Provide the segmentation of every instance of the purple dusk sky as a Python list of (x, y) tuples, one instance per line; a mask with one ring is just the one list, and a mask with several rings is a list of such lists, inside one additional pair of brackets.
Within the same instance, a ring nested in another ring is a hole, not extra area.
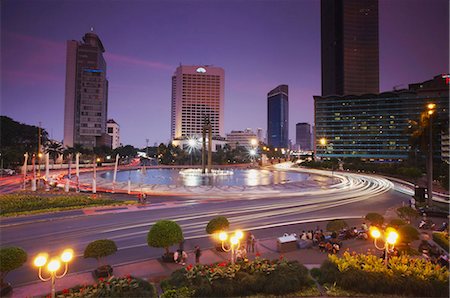
[[(119, 0), (114, 1), (2, 0), (1, 5), (1, 100), (0, 113), (21, 122), (37, 125), (40, 121), (54, 139), (62, 140), (63, 132), (66, 40), (79, 40), (93, 26), (106, 48), (107, 74), (109, 81), (109, 118), (114, 118), (121, 125), (121, 139), (123, 143), (143, 147), (147, 138), (153, 143), (168, 142), (170, 137), (170, 116), (171, 76), (179, 64), (210, 64), (225, 68), (225, 132), (260, 127), (267, 130), (267, 92), (279, 84), (289, 84), (290, 138), (295, 142), (295, 122), (313, 122), (313, 95), (321, 94), (320, 31), (320, 0), (251, 1), (215, 0), (141, 1)], [(435, 75), (448, 72), (449, 36), (449, 0), (379, 0), (380, 51), (380, 91), (387, 91), (398, 85), (403, 89), (407, 84), (431, 79)]]

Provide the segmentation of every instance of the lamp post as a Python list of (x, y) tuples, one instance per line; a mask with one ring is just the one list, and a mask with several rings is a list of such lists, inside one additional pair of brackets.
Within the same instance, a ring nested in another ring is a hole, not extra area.
[[(48, 262), (48, 253), (40, 253), (34, 260), (34, 264), (38, 269), (38, 273), (39, 279), (44, 282), (51, 281), (51, 297), (55, 298), (55, 285), (56, 279), (62, 278), (67, 274), (68, 270), (68, 264), (72, 259), (74, 253), (72, 249), (65, 249), (60, 257), (53, 258)], [(49, 273), (49, 277), (43, 277), (42, 273), (42, 269), (47, 263), (47, 270)], [(57, 273), (61, 266), (61, 260), (64, 264), (64, 272), (59, 276)]]
[[(390, 250), (394, 249), (396, 243), (399, 235), (398, 234), (396, 230), (392, 228), (387, 228), (383, 236), (379, 229), (375, 227), (371, 227), (370, 230), (370, 234), (373, 239), (374, 237), (374, 244), (377, 249), (385, 252), (385, 264), (387, 268), (388, 263), (388, 259), (389, 251)], [(378, 246), (378, 240), (379, 238), (383, 242), (383, 246)]]
[(435, 111), (436, 105), (433, 103), (429, 103), (427, 106), (427, 113), (429, 121), (429, 130), (428, 151), (428, 162), (427, 160), (428, 165), (427, 174), (428, 178), (427, 197), (427, 202), (428, 206), (432, 207), (432, 194), (433, 172), (433, 153), (432, 140), (433, 142), (432, 135), (432, 125), (433, 115)]
[[(231, 250), (231, 264), (235, 264), (235, 249), (240, 247), (240, 241), (243, 237), (243, 232), (237, 229), (231, 237), (228, 236), (227, 232), (223, 231), (219, 232), (219, 236), (218, 234), (219, 240), (220, 240), (222, 245), (222, 249), (226, 252), (230, 252)], [(226, 248), (225, 244), (229, 244), (229, 248)], [(229, 240), (229, 242), (226, 241)]]

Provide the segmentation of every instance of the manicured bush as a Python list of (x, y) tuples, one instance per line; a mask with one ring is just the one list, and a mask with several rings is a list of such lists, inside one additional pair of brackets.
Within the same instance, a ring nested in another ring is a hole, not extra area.
[(403, 243), (408, 244), (415, 240), (418, 240), (419, 238), (419, 233), (417, 230), (417, 229), (410, 225), (403, 225), (405, 226), (401, 226), (398, 230), (399, 236), (399, 241)]
[(88, 245), (85, 249), (84, 254), (84, 258), (94, 258), (96, 259), (98, 263), (98, 267), (102, 267), (102, 262), (101, 262), (104, 257), (111, 255), (117, 252), (117, 247), (114, 241), (113, 240), (105, 239), (100, 239), (102, 240), (97, 240), (90, 243)]
[(160, 298), (186, 298), (193, 297), (194, 293), (194, 292), (187, 287), (180, 287), (182, 288), (174, 289), (169, 289), (163, 292), (160, 296)]
[(443, 232), (433, 232), (432, 236), (433, 238), (433, 242), (434, 240), (437, 244), (448, 252), (449, 252), (449, 237), (447, 233)]
[(323, 263), (321, 267), (321, 283), (334, 284), (344, 289), (363, 293), (378, 294), (385, 294), (407, 296), (421, 296), (426, 297), (435, 296), (448, 297), (448, 288), (449, 274), (448, 270), (423, 259), (414, 258), (404, 255), (397, 257), (390, 257), (387, 268), (382, 259), (374, 255), (351, 254), (346, 251), (341, 258), (335, 255), (330, 255), (328, 260)]
[(381, 226), (384, 222), (384, 218), (381, 214), (375, 213), (368, 213), (365, 217), (365, 219), (371, 223), (373, 225)]
[(183, 242), (183, 234), (180, 226), (176, 222), (168, 220), (160, 220), (153, 225), (150, 230), (147, 236), (147, 242), (150, 247), (164, 248), (166, 251), (166, 255), (169, 254), (169, 247), (177, 243)]
[(253, 261), (247, 262), (240, 262), (233, 265), (229, 263), (225, 262), (208, 265), (203, 265), (199, 264), (195, 266), (190, 265), (185, 268), (173, 272), (170, 278), (161, 284), (165, 291), (178, 288), (187, 287), (193, 291), (195, 297), (215, 297), (238, 296), (244, 296), (260, 294), (268, 294), (281, 295), (290, 293), (294, 293), (302, 289), (310, 288), (313, 283), (308, 274), (308, 270), (296, 261), (290, 262), (284, 260), (272, 261), (257, 258)]
[(22, 266), (27, 260), (27, 254), (22, 248), (18, 247), (4, 247), (0, 249), (0, 285), (2, 288), (4, 284), (4, 279), (9, 272), (18, 268)]
[(399, 217), (400, 218), (408, 222), (409, 223), (411, 223), (412, 220), (417, 218), (420, 216), (419, 212), (411, 207), (407, 206), (404, 206), (397, 209), (396, 212)]
[(396, 229), (400, 227), (401, 226), (406, 225), (406, 222), (401, 219), (395, 218), (397, 219), (392, 219), (389, 224), (389, 226), (396, 228)]
[(79, 286), (64, 290), (56, 293), (56, 297), (61, 298), (65, 297), (69, 298), (80, 297), (141, 297), (155, 298), (158, 297), (155, 287), (147, 281), (130, 276), (124, 277), (111, 277), (108, 279), (99, 279), (99, 281), (93, 285)]
[(326, 226), (327, 231), (334, 232), (336, 232), (344, 228), (348, 227), (348, 225), (344, 220), (338, 219), (334, 219), (336, 220), (329, 221)]
[(105, 198), (93, 198), (87, 195), (73, 194), (56, 195), (52, 194), (44, 194), (40, 195), (30, 194), (8, 194), (4, 195), (0, 195), (0, 216), (10, 216), (23, 214), (38, 213), (82, 208), (95, 206), (114, 205), (119, 205), (130, 204), (130, 201), (121, 201)]
[(206, 232), (209, 234), (213, 234), (219, 231), (226, 230), (229, 228), (229, 222), (227, 218), (222, 216), (219, 216), (214, 218), (209, 221), (206, 227)]

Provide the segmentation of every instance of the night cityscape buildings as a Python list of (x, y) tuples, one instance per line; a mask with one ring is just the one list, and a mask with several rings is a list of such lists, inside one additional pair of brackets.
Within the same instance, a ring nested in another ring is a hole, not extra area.
[(268, 93), (267, 98), (268, 113), (267, 122), (267, 141), (268, 145), (273, 147), (280, 148), (288, 148), (289, 144), (289, 128), (288, 130), (289, 123), (288, 119), (289, 115), (288, 85), (279, 85)]
[(250, 129), (246, 129), (242, 131), (232, 131), (226, 135), (227, 142), (231, 148), (231, 149), (235, 149), (238, 147), (242, 147), (248, 149), (254, 147), (256, 147), (258, 143), (258, 136)]
[[(315, 131), (317, 140), (324, 139), (326, 144), (316, 144), (316, 155), (323, 158), (337, 158), (356, 157), (372, 161), (383, 161), (387, 160), (398, 161), (406, 159), (411, 149), (409, 142), (410, 136), (408, 129), (412, 121), (419, 122), (421, 115), (425, 110), (428, 103), (435, 103), (437, 112), (436, 119), (433, 124), (443, 128), (443, 133), (439, 135), (437, 141), (439, 145), (434, 147), (436, 159), (441, 157), (441, 139), (447, 140), (441, 135), (448, 134), (449, 98), (448, 90), (449, 86), (448, 75), (438, 75), (431, 80), (414, 84), (410, 84), (408, 90), (397, 90), (375, 94), (335, 96), (314, 96), (315, 110)], [(449, 155), (445, 151), (442, 155)]]
[(311, 141), (312, 141), (311, 134), (311, 125), (308, 123), (303, 123), (297, 123), (296, 126), (296, 149), (299, 149), (303, 151), (308, 151), (312, 150)]
[(107, 134), (111, 136), (112, 140), (111, 147), (112, 149), (116, 149), (116, 148), (121, 146), (120, 143), (120, 127), (118, 123), (114, 120), (113, 119), (109, 119), (107, 122)]
[(213, 145), (214, 151), (217, 146), (224, 144), (224, 79), (224, 70), (219, 67), (198, 65), (194, 66), (180, 65), (176, 70), (172, 78), (171, 124), (171, 132), (172, 144), (177, 145), (186, 146), (188, 139), (193, 138), (200, 139), (202, 135), (202, 130), (205, 120), (209, 120), (212, 128)]
[(322, 96), (337, 95), (359, 95), (367, 93), (379, 94), (379, 39), (378, 16), (378, 0), (321, 0), (321, 50), (322, 72)]
[(64, 121), (64, 139), (63, 144), (67, 147), (73, 147), (76, 143), (88, 148), (105, 145), (111, 148), (111, 137), (106, 134), (106, 125), (108, 105), (108, 81), (106, 75), (107, 68), (105, 60), (103, 56), (105, 49), (99, 37), (93, 31), (85, 34), (82, 41), (67, 40), (66, 67), (65, 98)]

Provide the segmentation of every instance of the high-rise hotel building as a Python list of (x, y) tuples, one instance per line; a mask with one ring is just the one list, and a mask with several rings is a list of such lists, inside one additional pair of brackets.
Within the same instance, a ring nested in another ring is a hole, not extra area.
[[(211, 126), (213, 139), (216, 140), (224, 141), (224, 71), (221, 67), (205, 66), (194, 66), (180, 65), (176, 70), (172, 78), (171, 130), (171, 136), (173, 144), (184, 146), (187, 140), (192, 138), (199, 139), (202, 137), (202, 128), (205, 123), (205, 119), (209, 119)], [(215, 150), (215, 144), (213, 144), (213, 150)]]
[(100, 38), (92, 32), (84, 34), (83, 41), (67, 40), (66, 73), (65, 96), (64, 131), (64, 146), (68, 146), (72, 147), (76, 144), (80, 144), (87, 148), (91, 148), (104, 145), (111, 146), (111, 137), (106, 134), (106, 129), (108, 98), (108, 82), (106, 76), (106, 64), (103, 54), (105, 50)]
[(378, 0), (321, 0), (321, 50), (322, 72), (322, 96), (337, 95), (360, 95), (368, 93), (379, 94), (379, 41), (378, 18)]

